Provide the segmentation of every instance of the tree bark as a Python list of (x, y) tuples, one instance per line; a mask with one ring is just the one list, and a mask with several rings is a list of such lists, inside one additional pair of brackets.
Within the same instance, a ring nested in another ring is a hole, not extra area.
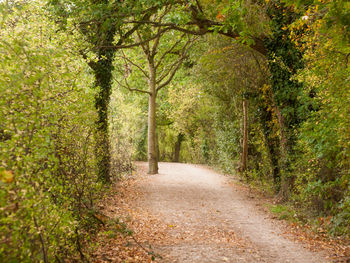
[(280, 189), (278, 195), (280, 200), (283, 201), (287, 201), (289, 198), (289, 193), (292, 186), (293, 180), (294, 179), (289, 176), (288, 171), (290, 166), (290, 162), (289, 158), (292, 151), (289, 148), (288, 139), (287, 141), (286, 132), (285, 121), (283, 116), (280, 111), (278, 106), (275, 106), (276, 113), (278, 120), (280, 132), (281, 140), (280, 138), (281, 154), (282, 169), (284, 169), (284, 173), (282, 179), (281, 177), (281, 182)]
[(259, 107), (260, 109), (260, 114), (259, 118), (263, 132), (264, 137), (266, 145), (268, 151), (268, 155), (271, 163), (272, 173), (274, 184), (275, 192), (278, 193), (280, 189), (281, 175), (280, 167), (279, 163), (280, 155), (280, 143), (279, 139), (275, 136), (274, 136), (272, 128), (267, 125), (273, 120), (273, 116), (271, 111), (264, 105)]
[(281, 152), (282, 158), (285, 158), (287, 155), (288, 154), (287, 149), (287, 139), (285, 133), (284, 117), (282, 115), (280, 111), (278, 106), (275, 106), (275, 109), (279, 125), (280, 131), (281, 141), (280, 139), (281, 147)]
[(156, 127), (156, 97), (157, 93), (156, 88), (156, 83), (155, 68), (153, 58), (149, 58), (148, 65), (149, 63), (149, 92), (150, 92), (149, 96), (149, 100), (148, 123), (148, 161), (149, 167), (148, 174), (157, 174), (158, 172), (157, 146)]
[(174, 151), (174, 157), (173, 161), (175, 162), (179, 162), (180, 156), (181, 145), (183, 140), (184, 140), (184, 135), (183, 133), (179, 133), (177, 137), (177, 140), (175, 144)]
[(243, 110), (243, 145), (242, 149), (241, 168), (242, 172), (245, 172), (247, 170), (248, 152), (248, 103), (246, 99), (243, 99), (243, 104), (242, 102)]

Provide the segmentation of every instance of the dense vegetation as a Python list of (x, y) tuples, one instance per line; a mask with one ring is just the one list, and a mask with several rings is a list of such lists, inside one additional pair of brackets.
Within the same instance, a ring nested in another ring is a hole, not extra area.
[(235, 174), (277, 195), (279, 201), (292, 203), (303, 216), (303, 220), (325, 218), (329, 232), (334, 235), (349, 236), (350, 214), (350, 120), (349, 116), (350, 90), (350, 4), (346, 1), (310, 0), (296, 1), (165, 1), (12, 1), (0, 2), (0, 233), (0, 262), (48, 262), (83, 261), (89, 256), (89, 238), (99, 224), (95, 204), (113, 179), (132, 168), (131, 160), (150, 160), (150, 173), (157, 173), (157, 161), (175, 161), (211, 164), (230, 174)]

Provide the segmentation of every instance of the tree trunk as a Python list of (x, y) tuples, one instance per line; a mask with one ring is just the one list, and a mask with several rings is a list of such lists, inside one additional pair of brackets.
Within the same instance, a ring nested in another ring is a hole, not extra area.
[(279, 139), (275, 136), (273, 135), (273, 131), (271, 127), (270, 128), (268, 124), (269, 122), (270, 124), (273, 119), (272, 112), (265, 106), (261, 106), (260, 108), (260, 112), (261, 114), (259, 119), (260, 119), (261, 126), (263, 130), (263, 133), (267, 149), (268, 149), (269, 156), (272, 168), (272, 174), (274, 182), (275, 192), (278, 193), (280, 189), (281, 178), (281, 174), (279, 162), (280, 156), (280, 143)]
[(156, 127), (156, 97), (157, 93), (156, 88), (156, 82), (155, 69), (153, 59), (149, 59), (149, 86), (149, 100), (148, 123), (148, 161), (149, 167), (148, 174), (157, 174), (158, 172), (157, 146)]
[(109, 52), (104, 54), (104, 58), (101, 57), (98, 61), (94, 63), (92, 67), (94, 71), (95, 79), (94, 87), (100, 89), (99, 93), (95, 96), (95, 106), (98, 112), (97, 128), (95, 136), (96, 140), (96, 154), (98, 169), (98, 179), (106, 183), (110, 183), (110, 164), (111, 160), (109, 135), (108, 122), (108, 107), (110, 99), (111, 91), (111, 87), (113, 66), (112, 64), (114, 52)]
[(181, 144), (184, 138), (184, 134), (183, 133), (179, 133), (177, 137), (177, 140), (175, 144), (174, 151), (174, 157), (173, 162), (179, 162), (180, 156)]
[[(96, 61), (88, 61), (88, 64), (94, 72), (94, 88), (99, 90), (95, 97), (95, 107), (98, 113), (98, 119), (96, 123), (95, 141), (96, 145), (95, 152), (98, 170), (98, 179), (103, 182), (108, 183), (110, 182), (110, 167), (111, 163), (110, 142), (108, 122), (108, 108), (110, 100), (112, 80), (113, 62), (115, 50), (101, 47), (99, 46), (112, 46), (114, 41), (115, 27), (110, 27), (101, 37), (99, 42), (92, 41), (91, 43), (94, 47), (98, 60)], [(82, 56), (86, 59), (88, 58), (84, 55)], [(83, 31), (87, 33), (91, 31)]]
[(280, 134), (281, 138), (280, 143), (281, 141), (281, 157), (285, 159), (288, 153), (287, 148), (287, 139), (285, 134), (285, 130), (284, 119), (280, 111), (278, 106), (275, 106), (275, 109), (279, 125)]
[(243, 110), (243, 140), (242, 155), (241, 162), (242, 160), (241, 167), (242, 172), (244, 172), (247, 170), (248, 152), (248, 103), (246, 99), (243, 99), (243, 104), (242, 102)]
[(281, 179), (281, 184), (278, 195), (280, 200), (283, 201), (287, 201), (289, 198), (289, 193), (293, 183), (293, 179), (288, 172), (289, 172), (290, 168), (290, 160), (289, 158), (292, 153), (292, 151), (289, 147), (288, 141), (286, 135), (286, 130), (284, 118), (280, 111), (278, 106), (275, 106), (276, 113), (278, 120), (280, 132), (281, 140), (280, 138), (281, 150), (281, 158), (282, 168), (284, 173)]

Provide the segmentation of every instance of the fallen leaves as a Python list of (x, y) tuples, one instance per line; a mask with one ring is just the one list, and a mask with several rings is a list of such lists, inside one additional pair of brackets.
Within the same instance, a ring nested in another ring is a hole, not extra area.
[[(240, 238), (227, 225), (227, 228), (219, 228), (214, 225), (209, 225), (206, 223), (192, 222), (198, 226), (194, 228), (193, 225), (184, 225), (179, 222), (166, 222), (161, 214), (148, 211), (140, 205), (140, 200), (145, 200), (145, 194), (137, 187), (145, 178), (146, 172), (141, 170), (134, 176), (120, 182), (116, 185), (113, 193), (105, 198), (99, 206), (103, 214), (111, 218), (117, 218), (133, 231), (133, 235), (129, 236), (119, 233), (115, 235), (106, 229), (98, 234), (96, 238), (98, 245), (93, 255), (94, 257), (93, 262), (97, 263), (114, 262), (150, 262), (153, 260), (158, 261), (169, 256), (166, 251), (175, 246), (184, 246), (194, 244), (202, 246), (215, 246), (222, 248), (238, 250), (242, 253), (255, 253), (250, 245), (244, 240)], [(221, 211), (214, 209), (212, 215), (214, 216)]]
[[(171, 262), (177, 259), (181, 262), (181, 257), (185, 258), (184, 250), (197, 256), (202, 256), (209, 250), (222, 262), (226, 262), (233, 255), (238, 258), (242, 258), (248, 262), (257, 262), (270, 255), (262, 253), (256, 245), (252, 244), (249, 240), (241, 238), (239, 234), (235, 233), (230, 223), (220, 219), (219, 214), (226, 212), (218, 207), (207, 209), (205, 214), (196, 217), (192, 215), (202, 213), (202, 199), (196, 204), (200, 207), (197, 211), (192, 209), (184, 210), (170, 210), (170, 217), (166, 217), (156, 209), (147, 210), (148, 193), (144, 189), (149, 189), (150, 185), (142, 185), (147, 179), (146, 171), (141, 171), (131, 177), (118, 183), (111, 195), (107, 196), (100, 206), (103, 214), (110, 218), (116, 218), (129, 229), (133, 231), (132, 237), (118, 230), (117, 236), (107, 229), (99, 233), (96, 240), (99, 244), (96, 248), (93, 262), (143, 262), (160, 261)], [(284, 235), (310, 249), (315, 251), (324, 250), (332, 261), (345, 262), (349, 259), (349, 247), (344, 244), (327, 239), (324, 233), (315, 234), (306, 226), (302, 226), (295, 223), (289, 224), (285, 221), (273, 220), (274, 224), (285, 224), (285, 231)], [(265, 216), (269, 216), (263, 205), (268, 199), (259, 195), (253, 201), (249, 197), (252, 192), (243, 186), (239, 186), (240, 196), (253, 203)]]

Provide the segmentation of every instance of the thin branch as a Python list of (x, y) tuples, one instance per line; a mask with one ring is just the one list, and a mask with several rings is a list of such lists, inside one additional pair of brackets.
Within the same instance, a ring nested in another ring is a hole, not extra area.
[[(116, 46), (118, 46), (122, 44), (125, 40), (126, 39), (131, 36), (134, 32), (138, 30), (141, 25), (141, 24), (135, 26), (125, 34), (119, 40), (116, 44)], [(152, 7), (148, 9), (142, 19), (147, 21), (151, 17), (153, 13), (157, 11), (157, 7)]]
[[(152, 48), (152, 50), (150, 54), (153, 58), (156, 54), (156, 51), (158, 47), (160, 40), (163, 35), (164, 34), (160, 34), (159, 37), (156, 38)], [(160, 31), (160, 28), (158, 28), (158, 32), (157, 35)]]
[(43, 259), (44, 263), (48, 263), (49, 262), (48, 260), (47, 249), (46, 251), (44, 236), (43, 238), (42, 232), (39, 227), (37, 221), (35, 217), (33, 217), (34, 222), (36, 229), (37, 229), (41, 244), (42, 251), (43, 257)]
[(95, 48), (99, 49), (102, 48), (116, 50), (127, 48), (133, 48), (131, 47), (141, 46), (153, 40), (164, 33), (170, 30), (172, 30), (173, 29), (168, 27), (166, 28), (165, 28), (155, 35), (147, 39), (140, 41), (136, 43), (124, 45), (109, 45), (111, 46), (105, 45), (98, 46)]
[(166, 81), (158, 86), (156, 90), (157, 92), (161, 89), (169, 84), (175, 75), (175, 74), (181, 65), (183, 61), (187, 56), (187, 54), (188, 50), (192, 47), (196, 39), (195, 38), (187, 41), (187, 42), (184, 46), (182, 50), (182, 53), (180, 59), (176, 62), (178, 62), (176, 66), (172, 71), (170, 74), (170, 75)]
[[(208, 20), (204, 20), (199, 22), (197, 21), (191, 21), (185, 24), (184, 26), (198, 26), (200, 30), (193, 30), (182, 27), (179, 26), (173, 23), (162, 23), (154, 21), (140, 21), (132, 20), (125, 23), (134, 24), (149, 24), (155, 27), (166, 27), (170, 29), (176, 30), (187, 34), (194, 35), (203, 35), (209, 32), (213, 32), (213, 30), (209, 30), (208, 27), (213, 26), (220, 26), (223, 24), (221, 23), (215, 22)], [(237, 33), (235, 36), (239, 36)]]
[(181, 57), (178, 61), (177, 65), (176, 66), (171, 73), (168, 79), (163, 83), (158, 86), (156, 90), (157, 92), (161, 89), (169, 84), (175, 75), (175, 74), (181, 65), (183, 61), (185, 58), (186, 57)]
[[(156, 37), (155, 42), (152, 48), (151, 55), (152, 56), (154, 57), (156, 54), (157, 49), (159, 45), (160, 40), (163, 34), (161, 34), (157, 39)], [(166, 14), (171, 10), (171, 6), (166, 6), (165, 10), (164, 10), (163, 14), (160, 15), (158, 19), (158, 23), (162, 23), (161, 22)], [(160, 32), (161, 28), (162, 27), (158, 27), (157, 34)]]
[[(117, 6), (116, 9), (110, 13), (104, 15), (98, 19), (94, 18), (89, 20), (79, 22), (80, 25), (90, 25), (93, 23), (98, 24), (102, 24), (101, 20), (102, 21), (104, 21), (107, 19), (115, 19), (120, 20), (123, 18), (128, 18), (128, 17), (136, 15), (135, 13), (120, 13), (120, 9), (119, 11)], [(152, 6), (142, 11), (139, 15), (143, 14), (148, 15), (150, 15), (154, 13), (158, 10), (158, 6)], [(114, 15), (117, 13), (119, 15)]]
[(172, 47), (162, 54), (163, 55), (159, 58), (159, 62), (155, 65), (156, 70), (157, 69), (165, 57), (167, 55), (171, 53), (177, 46), (182, 40), (184, 38), (185, 34), (183, 34), (180, 38)]
[[(148, 56), (152, 55), (150, 54), (149, 41), (146, 42), (142, 44), (141, 45), (143, 52)], [(142, 38), (140, 33), (138, 32), (140, 31), (136, 31), (137, 35), (139, 41), (141, 41)], [(161, 35), (160, 33), (159, 35), (159, 31), (156, 35), (156, 38), (155, 39), (159, 38)], [(147, 46), (145, 45), (146, 43), (147, 45)]]
[[(163, 23), (155, 21), (150, 21), (138, 20), (140, 21), (134, 20), (128, 20), (130, 21), (125, 21), (125, 24), (147, 24), (151, 25), (155, 27), (163, 27), (170, 26), (168, 27), (178, 26), (174, 23)], [(198, 24), (198, 22), (190, 21), (186, 23), (182, 26), (197, 26)], [(209, 25), (216, 25), (220, 26), (223, 24), (221, 23), (208, 20), (204, 20), (209, 22), (206, 24)]]
[(147, 94), (152, 95), (149, 91), (142, 90), (134, 88), (128, 88), (128, 90), (133, 91), (134, 91)]
[(145, 93), (151, 95), (151, 93), (147, 91), (139, 89), (133, 88), (131, 88), (129, 84), (126, 79), (127, 78), (124, 78), (125, 84), (125, 85), (123, 84), (115, 78), (114, 77), (114, 81), (116, 81), (118, 85), (124, 88), (129, 90), (130, 91), (134, 91), (142, 93)]
[(196, 0), (196, 4), (201, 13), (204, 14), (203, 10), (198, 0)]
[[(165, 68), (160, 77), (156, 82), (156, 84), (158, 84), (171, 73), (175, 66), (175, 72), (178, 68), (178, 62), (181, 60), (177, 60), (169, 67), (167, 72)], [(187, 46), (195, 39), (189, 39), (182, 48), (180, 55), (181, 58), (186, 52)], [(162, 61), (159, 61), (159, 65), (161, 62)]]
[(139, 242), (137, 240), (134, 236), (135, 235), (131, 235), (131, 237), (136, 244), (141, 248), (149, 255), (153, 256), (154, 257), (158, 257), (159, 259), (163, 259), (163, 257), (161, 255), (153, 253), (155, 252), (147, 249)]
[(141, 66), (137, 64), (127, 57), (123, 51), (120, 52), (124, 55), (122, 56), (118, 56), (116, 57), (120, 57), (124, 60), (125, 64), (129, 63), (134, 66), (138, 68), (144, 75), (148, 80), (149, 78), (149, 77), (146, 71), (144, 69), (143, 70)]
[(164, 70), (161, 74), (159, 79), (156, 82), (156, 84), (158, 84), (171, 73), (169, 72), (172, 72), (173, 68), (177, 65), (179, 61), (178, 60), (173, 63), (171, 65), (167, 70), (165, 68)]

